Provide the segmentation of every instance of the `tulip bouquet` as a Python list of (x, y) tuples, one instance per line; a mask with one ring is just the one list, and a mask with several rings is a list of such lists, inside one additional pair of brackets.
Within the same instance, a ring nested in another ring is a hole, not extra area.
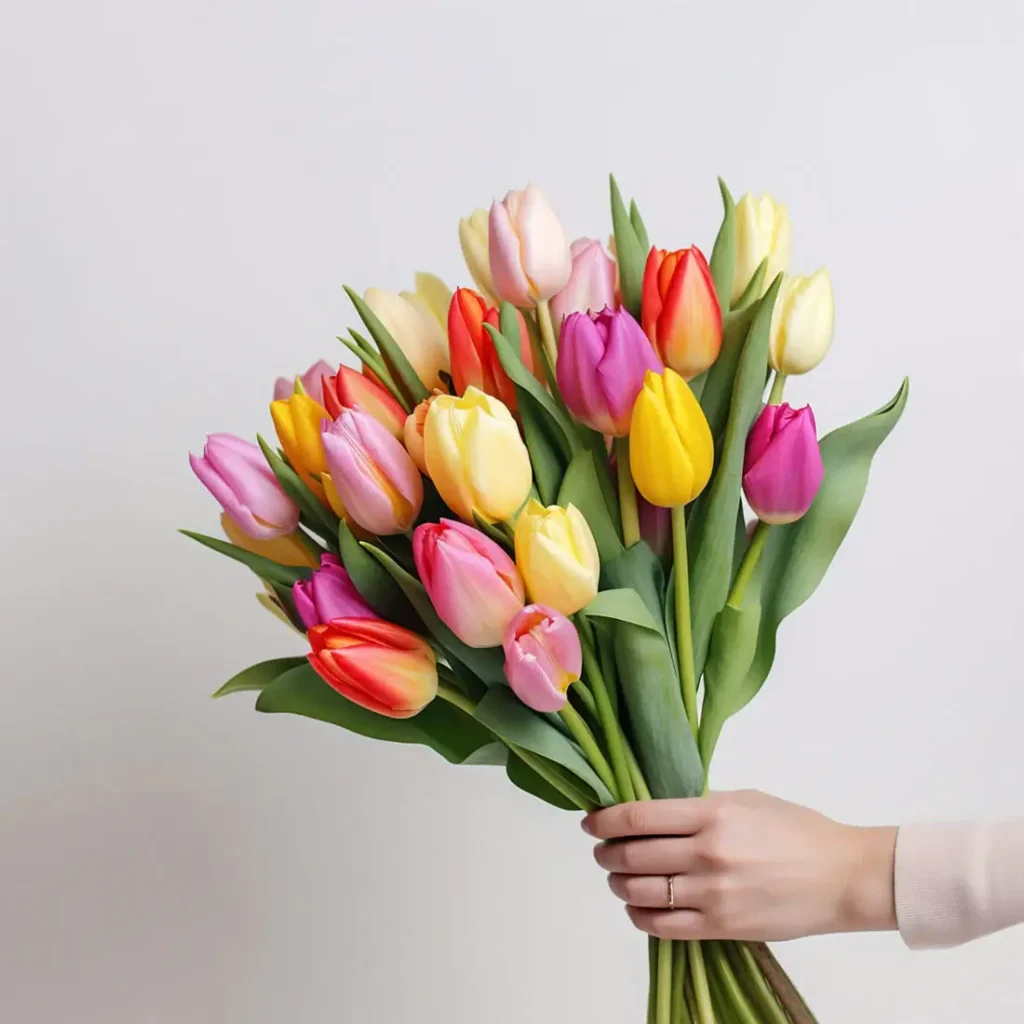
[[(788, 275), (790, 224), (786, 210), (768, 197), (734, 199), (722, 184), (724, 216), (708, 262), (696, 246), (671, 252), (652, 246), (635, 202), (627, 206), (611, 179), (612, 255), (599, 240), (568, 241), (551, 207), (535, 187), (514, 193), (460, 222), (460, 241), (475, 287), (450, 292), (435, 276), (417, 275), (415, 292), (348, 291), (361, 326), (340, 338), (360, 368), (317, 363), (303, 376), (278, 382), (270, 411), (280, 446), (214, 433), (191, 466), (221, 505), (225, 540), (193, 533), (187, 536), (248, 566), (263, 583), (259, 602), (306, 638), (308, 654), (262, 662), (239, 673), (216, 692), (257, 691), (256, 710), (309, 716), (371, 738), (429, 746), (452, 763), (501, 765), (512, 784), (555, 807), (584, 810), (611, 803), (701, 795), (723, 725), (758, 693), (772, 668), (779, 625), (815, 591), (851, 524), (865, 491), (871, 459), (904, 410), (907, 384), (883, 408), (818, 440), (813, 412), (781, 401), (787, 376), (808, 372), (827, 354), (833, 332), (833, 301), (829, 274)], [(763, 944), (650, 940), (649, 1024), (806, 1024), (815, 1018)]]

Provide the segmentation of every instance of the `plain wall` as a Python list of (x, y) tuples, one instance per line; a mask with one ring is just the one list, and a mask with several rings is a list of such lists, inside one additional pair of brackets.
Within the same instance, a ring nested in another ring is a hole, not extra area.
[[(1024, 7), (1014, 2), (614, 3), (610, 0), (486, 3), (4, 0), (0, 19), (2, 379), (2, 702), (0, 706), (0, 1017), (11, 1024), (235, 1024), (640, 1022), (645, 998), (645, 945), (608, 891), (575, 818), (528, 800), (491, 768), (454, 769), (425, 750), (377, 745), (306, 719), (255, 715), (248, 695), (213, 704), (206, 695), (244, 665), (303, 647), (256, 604), (252, 576), (174, 533), (178, 526), (216, 532), (218, 510), (186, 465), (207, 431), (268, 432), (272, 380), (343, 352), (334, 337), (356, 321), (340, 286), (407, 288), (417, 268), (466, 285), (456, 234), (457, 218), (530, 179), (546, 190), (571, 235), (608, 235), (607, 172), (613, 169), (661, 246), (711, 245), (721, 215), (715, 178), (786, 201), (794, 223), (793, 268), (830, 267), (838, 311), (834, 350), (818, 371), (788, 388), (792, 400), (812, 400), (823, 432), (882, 405), (910, 373), (907, 415), (878, 457), (861, 515), (817, 596), (783, 626), (776, 670), (759, 699), (726, 729), (714, 775), (717, 787), (759, 786), (855, 823), (1024, 814), (1018, 517), (1022, 346), (1019, 293), (1024, 199), (1020, 105), (1024, 89)], [(943, 954), (909, 954), (895, 935), (821, 938), (778, 948), (825, 1024), (930, 1024), (1019, 1018), (1024, 929)]]

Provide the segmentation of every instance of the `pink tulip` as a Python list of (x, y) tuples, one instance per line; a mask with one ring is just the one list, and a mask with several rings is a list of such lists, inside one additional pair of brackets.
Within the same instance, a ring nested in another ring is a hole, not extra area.
[[(300, 378), (304, 390), (319, 405), (324, 405), (322, 377), (333, 377), (337, 370), (324, 360), (317, 360)], [(286, 400), (291, 397), (295, 389), (295, 377), (287, 378), (281, 377), (276, 380), (274, 390), (274, 400)]]
[(266, 540), (283, 536), (294, 531), (299, 523), (299, 509), (284, 493), (257, 445), (226, 432), (208, 435), (202, 456), (189, 455), (190, 465), (197, 476), (218, 501), (229, 516), (247, 535), (255, 539)]
[(456, 521), (441, 519), (439, 523), (425, 523), (416, 528), (413, 538), (413, 552), (418, 574), (439, 616), (464, 644), (477, 648), (496, 646), (501, 643), (506, 627), (522, 608), (525, 600), (524, 585), (515, 564), (501, 547), (478, 530)]
[(561, 613), (545, 605), (531, 604), (523, 609), (508, 625), (503, 638), (505, 657), (504, 671), (511, 688), (524, 704), (537, 712), (557, 712), (566, 704), (568, 687), (579, 679), (582, 669), (582, 653), (579, 637), (573, 624)]
[(338, 559), (332, 553), (326, 553), (321, 556), (320, 568), (315, 571), (310, 579), (296, 582), (293, 586), (292, 593), (296, 611), (307, 628), (341, 618), (378, 618), (374, 611), (367, 605)]
[(530, 185), (523, 191), (510, 191), (502, 202), (495, 201), (491, 208), (489, 220), (489, 258), (494, 287), (499, 297), (519, 307), (527, 307), (549, 299), (563, 289), (569, 280), (572, 269), (572, 259), (568, 242), (560, 222), (544, 196), (535, 186)]
[(754, 424), (747, 439), (743, 480), (744, 493), (751, 508), (762, 522), (777, 525), (790, 523), (802, 517), (812, 505), (823, 478), (823, 466), (817, 438), (814, 415), (809, 405), (796, 411), (784, 403), (766, 406)]
[(624, 309), (616, 311), (606, 309), (598, 314), (571, 313), (562, 325), (557, 366), (557, 381), (566, 404), (576, 417), (599, 432), (619, 437), (628, 435), (635, 401), (642, 388), (646, 371), (662, 372), (664, 368), (652, 345), (635, 319)]
[(616, 262), (609, 257), (601, 241), (583, 238), (573, 242), (571, 247), (572, 269), (568, 284), (551, 299), (551, 314), (556, 330), (565, 317), (574, 312), (598, 312), (607, 307), (614, 310), (618, 307), (616, 292)]
[(346, 511), (357, 524), (373, 534), (390, 535), (407, 531), (416, 519), (423, 501), (422, 477), (414, 462), (400, 442), (377, 420), (367, 413), (357, 409), (343, 409), (337, 420), (322, 422), (322, 438), (329, 477)]

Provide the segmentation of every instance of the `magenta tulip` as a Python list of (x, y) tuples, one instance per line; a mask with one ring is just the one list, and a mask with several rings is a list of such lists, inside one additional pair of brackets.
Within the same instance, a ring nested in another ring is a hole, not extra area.
[(531, 604), (523, 609), (508, 625), (503, 640), (505, 655), (504, 672), (511, 688), (524, 704), (537, 712), (557, 712), (566, 705), (568, 687), (580, 678), (582, 667), (582, 654), (580, 641), (575, 626), (561, 613), (545, 605)]
[(335, 421), (322, 421), (322, 438), (329, 479), (348, 515), (365, 530), (378, 535), (391, 535), (407, 531), (416, 519), (423, 501), (423, 486), (420, 472), (402, 444), (372, 415), (357, 409), (344, 409)]
[(413, 538), (413, 553), (417, 571), (437, 614), (464, 644), (476, 648), (491, 647), (500, 644), (507, 626), (523, 607), (525, 599), (524, 584), (513, 561), (500, 546), (478, 530), (456, 521), (441, 519), (439, 523), (424, 523), (415, 530)]
[[(324, 360), (319, 360), (300, 376), (304, 391), (319, 405), (324, 405), (324, 398), (322, 381), (324, 377), (333, 377), (337, 372), (337, 368), (332, 366)], [(281, 377), (276, 380), (274, 390), (274, 400), (286, 400), (291, 397), (295, 389), (295, 377), (287, 378)]]
[(299, 508), (283, 492), (261, 451), (257, 445), (226, 432), (208, 435), (202, 456), (189, 455), (190, 465), (197, 476), (222, 506), (224, 510), (245, 534), (255, 539), (266, 540), (283, 536), (295, 530), (299, 521)]
[(646, 371), (661, 373), (664, 368), (652, 345), (635, 319), (625, 310), (605, 309), (597, 314), (571, 313), (562, 324), (557, 367), (557, 381), (566, 404), (576, 417), (599, 432), (617, 437), (628, 436), (634, 402), (642, 388)]
[(367, 605), (345, 569), (333, 554), (326, 553), (321, 556), (320, 568), (315, 571), (310, 579), (298, 581), (293, 585), (292, 594), (296, 610), (307, 629), (340, 618), (378, 618), (375, 612)]
[(554, 325), (556, 330), (566, 316), (574, 312), (598, 312), (607, 307), (615, 310), (618, 305), (616, 294), (616, 264), (607, 253), (602, 243), (597, 240), (582, 238), (573, 242), (571, 247), (572, 269), (568, 283), (551, 301), (550, 306)]
[(761, 521), (775, 525), (790, 523), (802, 517), (812, 505), (823, 478), (823, 468), (813, 412), (809, 406), (796, 410), (784, 403), (766, 406), (754, 424), (747, 439), (743, 480), (744, 493), (751, 508)]

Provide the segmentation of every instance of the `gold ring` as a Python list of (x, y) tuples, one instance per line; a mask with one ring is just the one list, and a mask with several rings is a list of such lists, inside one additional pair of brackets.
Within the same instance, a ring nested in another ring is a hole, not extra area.
[(674, 875), (666, 876), (668, 889), (668, 907), (669, 911), (674, 911), (675, 908)]

